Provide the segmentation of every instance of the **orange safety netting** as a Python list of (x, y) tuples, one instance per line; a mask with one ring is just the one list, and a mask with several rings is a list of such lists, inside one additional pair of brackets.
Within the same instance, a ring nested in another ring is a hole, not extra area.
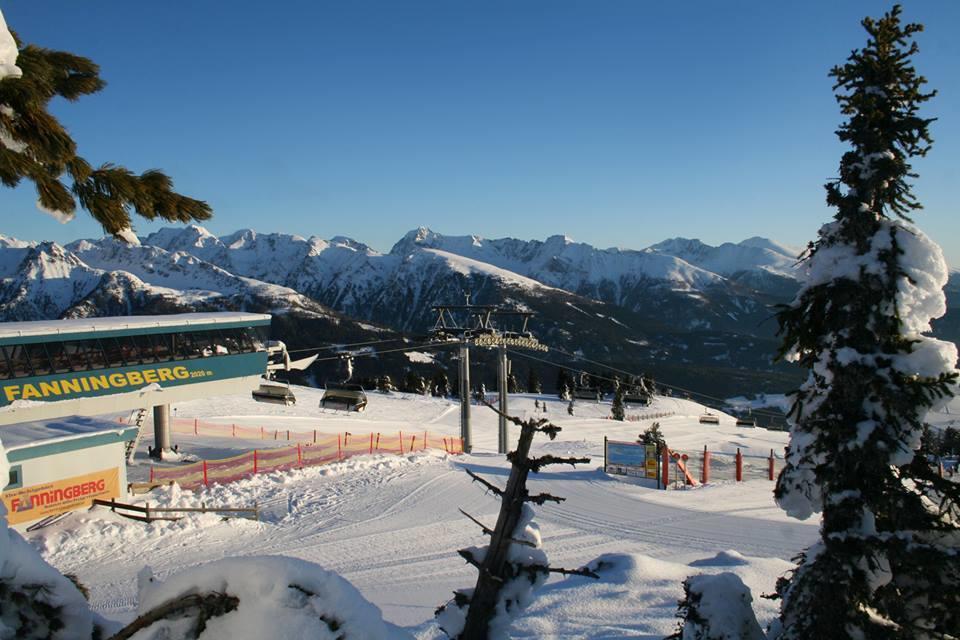
[(225, 435), (229, 437), (250, 437), (247, 433), (264, 434), (264, 439), (296, 440), (297, 444), (293, 446), (259, 449), (226, 459), (202, 461), (172, 468), (151, 466), (150, 483), (175, 482), (188, 489), (215, 483), (225, 484), (260, 473), (288, 470), (337, 462), (353, 456), (377, 453), (405, 454), (409, 452), (442, 447), (448, 454), (463, 454), (462, 439), (422, 431), (392, 434), (364, 433), (320, 434), (316, 431), (304, 432), (246, 427), (181, 420), (174, 427), (179, 432), (200, 435)]

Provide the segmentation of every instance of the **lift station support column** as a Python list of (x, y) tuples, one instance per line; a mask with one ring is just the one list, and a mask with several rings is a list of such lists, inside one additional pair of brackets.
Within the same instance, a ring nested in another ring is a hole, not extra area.
[(498, 348), (498, 359), (499, 363), (498, 370), (499, 411), (498, 422), (498, 453), (505, 454), (508, 452), (508, 442), (507, 421), (506, 417), (508, 413), (508, 369), (509, 365), (507, 357), (507, 352), (506, 345), (501, 343)]
[(154, 434), (154, 443), (153, 456), (157, 458), (162, 458), (163, 452), (171, 450), (170, 407), (169, 403), (168, 404), (158, 405), (153, 408)]
[(472, 441), (470, 419), (470, 408), (471, 396), (470, 373), (469, 348), (468, 343), (464, 342), (460, 345), (459, 358), (459, 383), (461, 410), (460, 415), (461, 436), (463, 447), (463, 452), (467, 454), (472, 453)]

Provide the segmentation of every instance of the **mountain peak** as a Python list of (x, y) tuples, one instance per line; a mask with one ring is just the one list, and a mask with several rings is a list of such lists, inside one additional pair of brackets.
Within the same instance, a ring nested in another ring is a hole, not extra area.
[(565, 246), (570, 245), (576, 242), (570, 237), (564, 234), (556, 234), (550, 236), (546, 239), (544, 244)]

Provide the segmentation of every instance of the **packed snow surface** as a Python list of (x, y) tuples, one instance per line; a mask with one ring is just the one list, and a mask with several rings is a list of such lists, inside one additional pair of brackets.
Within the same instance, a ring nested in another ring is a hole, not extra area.
[[(487, 538), (457, 510), (461, 508), (492, 528), (500, 503), (464, 473), (468, 468), (501, 485), (510, 470), (503, 456), (496, 454), (496, 416), (491, 410), (473, 406), (474, 453), (456, 457), (435, 450), (405, 455), (365, 455), (329, 465), (258, 476), (194, 493), (174, 487), (134, 499), (155, 506), (259, 506), (261, 520), (223, 519), (213, 514), (194, 515), (178, 521), (142, 524), (97, 507), (30, 535), (31, 542), (61, 571), (76, 573), (90, 589), (93, 609), (116, 621), (130, 621), (138, 611), (137, 574), (148, 564), (159, 582), (173, 585), (180, 571), (223, 558), (282, 556), (309, 561), (346, 578), (367, 600), (381, 610), (391, 638), (442, 639), (432, 613), (458, 589), (473, 587), (477, 573), (456, 555), (456, 549), (486, 545)], [(605, 638), (662, 637), (672, 632), (683, 579), (694, 574), (734, 573), (756, 594), (772, 592), (777, 577), (791, 566), (789, 559), (817, 539), (817, 523), (790, 520), (774, 505), (771, 481), (721, 482), (689, 490), (656, 490), (645, 481), (602, 473), (603, 439), (634, 440), (653, 420), (609, 421), (610, 402), (576, 402), (574, 416), (567, 415), (567, 404), (551, 396), (517, 395), (510, 396), (510, 411), (520, 417), (545, 416), (564, 429), (555, 441), (537, 437), (532, 453), (590, 457), (590, 465), (551, 467), (531, 476), (530, 490), (563, 496), (567, 501), (534, 508), (543, 548), (553, 566), (574, 568), (590, 564), (602, 579), (552, 576), (508, 629), (512, 638)], [(319, 410), (320, 390), (295, 387), (296, 406), (258, 404), (246, 397), (224, 397), (174, 405), (176, 417), (295, 430), (361, 434), (427, 431), (439, 435), (459, 435), (458, 405), (451, 400), (396, 393), (371, 393), (363, 414)], [(631, 407), (627, 414), (672, 413), (658, 420), (670, 446), (682, 450), (742, 451), (759, 455), (784, 449), (787, 433), (735, 426), (733, 417), (720, 414), (720, 425), (699, 425), (702, 406), (683, 399), (657, 398), (651, 407)], [(259, 447), (287, 445), (282, 441), (174, 434), (182, 452), (212, 460)], [(777, 604), (757, 597), (755, 604), (761, 626), (774, 618)], [(138, 455), (130, 479), (146, 479), (149, 465)]]

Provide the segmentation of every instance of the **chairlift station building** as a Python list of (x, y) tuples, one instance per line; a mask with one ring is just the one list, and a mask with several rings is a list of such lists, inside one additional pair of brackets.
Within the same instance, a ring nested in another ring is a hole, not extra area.
[(226, 394), (247, 393), (258, 386), (269, 362), (262, 334), (270, 324), (270, 315), (245, 313), (200, 313), (161, 316), (120, 317), (0, 323), (0, 440), (4, 443), (11, 466), (10, 479), (0, 479), (4, 483), (3, 498), (11, 524), (23, 523), (90, 505), (93, 498), (108, 499), (126, 494), (125, 448), (137, 435), (138, 429), (87, 417), (153, 408), (156, 451), (169, 450), (169, 407), (171, 403)]

